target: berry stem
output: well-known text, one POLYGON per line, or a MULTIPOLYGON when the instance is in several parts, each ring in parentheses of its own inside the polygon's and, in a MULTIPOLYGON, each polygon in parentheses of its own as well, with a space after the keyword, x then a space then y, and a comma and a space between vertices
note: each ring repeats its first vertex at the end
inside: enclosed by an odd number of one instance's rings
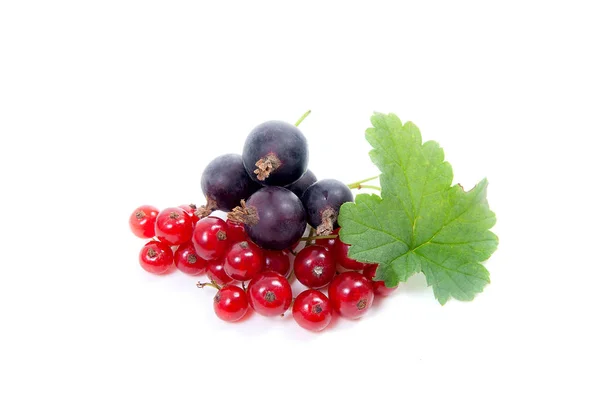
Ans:
POLYGON ((322 236, 309 236, 298 239, 301 241, 310 241, 324 239, 333 239, 337 238, 337 235, 324 235, 322 236))
MULTIPOLYGON (((311 237, 318 236, 315 233, 315 229, 312 227, 311 227, 308 235, 309 239, 311 237)), ((307 245, 308 245, 312 244, 312 240, 308 240, 307 238, 307 245)))
POLYGON ((207 282, 201 283, 203 282, 199 282, 195 285, 199 288, 204 288, 205 286, 209 286, 214 288, 218 290, 221 290, 221 286, 219 286, 216 282, 212 281, 211 282, 207 282))
POLYGON ((379 191, 381 191, 381 187, 373 185, 364 185, 360 184, 357 186, 350 189, 358 189, 356 190, 365 189, 371 189, 379 191))
POLYGON ((347 185, 350 189, 353 189, 361 187, 361 186, 364 187, 366 186, 360 184, 371 181, 376 179, 379 178, 379 175, 376 176, 372 177, 361 180, 347 185))
POLYGON ((246 291, 247 291, 245 284, 245 283, 243 280, 241 284, 243 290, 246 291))
POLYGON ((298 127, 303 120, 311 113, 311 110, 307 110, 309 111, 305 112, 295 124, 296 127, 298 127))

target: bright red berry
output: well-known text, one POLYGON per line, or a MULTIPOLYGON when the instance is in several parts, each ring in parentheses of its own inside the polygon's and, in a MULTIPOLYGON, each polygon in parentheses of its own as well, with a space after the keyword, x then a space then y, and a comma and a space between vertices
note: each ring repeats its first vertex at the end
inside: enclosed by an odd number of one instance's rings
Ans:
POLYGON ((228 230, 227 232, 230 243, 235 243, 247 240, 247 235, 245 229, 244 224, 238 223, 228 219, 226 222, 228 230))
POLYGON ((291 264, 289 255, 287 251, 263 250, 264 256, 264 266, 263 270, 271 270, 279 273, 286 277, 288 276, 291 271, 291 264))
POLYGON ((137 237, 149 239, 155 236, 155 224, 158 213, 159 215, 159 210, 155 207, 148 205, 143 205, 134 210, 129 219, 129 225, 131 230, 137 237))
POLYGON ((261 273, 257 276, 249 283, 248 288, 249 302, 251 307, 259 314, 266 316, 275 316, 283 314, 289 308, 292 301, 292 290, 290 284, 284 276, 274 271, 266 271, 261 273))
MULTIPOLYGON (((329 250, 333 250, 336 240, 336 238, 331 238, 327 239, 316 239, 315 244, 322 246, 328 249, 329 250)), ((332 235, 338 235, 340 228, 336 228, 331 234, 332 235)))
POLYGON ((178 269, 185 273, 192 275, 197 275, 206 271, 207 261, 198 256, 195 250, 193 243, 191 241, 183 244, 179 246, 175 253, 175 264, 178 269))
POLYGON ((295 300, 292 309, 292 315, 296 322, 302 327, 308 330, 315 331, 320 331, 326 328, 332 320, 332 310, 327 296, 318 290, 309 289, 299 294, 295 300))
POLYGON ((358 272, 350 271, 336 276, 331 283, 328 289, 329 298, 332 308, 345 318, 356 319, 364 315, 372 305, 374 294, 371 281, 358 272))
POLYGON ((206 269, 207 277, 212 281, 219 285, 224 285, 229 283, 234 280, 226 274, 224 268, 224 258, 217 260, 208 260, 206 269))
POLYGON ((207 260, 218 259, 224 256, 231 243, 228 237, 228 231, 227 224, 219 218, 210 216, 200 220, 194 229, 192 239, 196 249, 197 254, 201 257, 207 260))
POLYGON ((139 254, 139 261, 141 266, 147 271, 156 274, 163 274, 171 269, 173 262, 173 253, 171 247, 165 243, 157 241, 150 241, 142 248, 139 254))
POLYGON ((195 214, 196 209, 197 211, 197 206, 194 204, 188 204, 186 205, 182 205, 178 207, 182 209, 191 217, 191 218, 194 225, 199 221, 200 217, 195 214))
POLYGON ((378 281, 374 280, 378 266, 379 265, 369 266, 363 270, 363 275, 368 279, 372 281, 373 286, 374 294, 380 296, 387 296, 396 290, 399 286, 395 286, 391 288, 387 287, 383 281, 378 281))
POLYGON ((351 246, 342 242, 338 236, 335 240, 335 244, 333 249, 336 260, 341 266, 347 269, 354 270, 362 270, 367 267, 376 265, 377 264, 372 264, 360 262, 353 259, 348 256, 348 251, 351 246))
POLYGON ((261 271, 264 265, 264 260, 263 251, 255 244, 249 241, 245 241, 234 244, 228 251, 225 260, 224 269, 228 276, 239 281, 246 281, 251 279, 261 271))
POLYGON ((177 207, 172 207, 162 210, 157 217, 155 227, 155 233, 158 239, 170 245, 180 245, 190 240, 193 232, 193 225, 191 217, 183 210, 177 207))
POLYGON ((301 250, 297 255, 294 261, 294 272, 298 280, 304 285, 310 288, 315 289, 324 287, 331 282, 336 272, 336 264, 332 253, 322 246, 312 245, 301 250))
POLYGON ((226 285, 219 290, 215 296, 213 305, 216 315, 221 319, 228 322, 234 322, 240 320, 246 313, 249 306, 247 294, 242 288, 232 285, 226 285))

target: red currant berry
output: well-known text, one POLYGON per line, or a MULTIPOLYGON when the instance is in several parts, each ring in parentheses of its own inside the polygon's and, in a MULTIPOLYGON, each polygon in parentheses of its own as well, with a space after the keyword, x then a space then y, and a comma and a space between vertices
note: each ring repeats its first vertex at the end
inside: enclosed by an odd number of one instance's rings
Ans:
POLYGON ((263 250, 264 254, 264 266, 263 270, 271 270, 279 273, 286 277, 288 276, 291 271, 291 264, 289 255, 287 251, 283 250, 284 251, 263 250))
POLYGON ((374 296, 372 284, 368 279, 358 272, 350 271, 336 276, 331 283, 328 289, 329 298, 332 308, 345 318, 356 319, 364 315, 368 310, 372 304, 374 296))
POLYGON ((199 221, 200 217, 195 214, 196 209, 197 211, 197 206, 194 204, 191 204, 187 205, 182 205, 178 207, 182 209, 191 217, 191 218, 194 225, 199 221))
POLYGON ((247 236, 244 224, 238 223, 228 219, 226 222, 228 230, 227 231, 229 240, 231 243, 235 243, 247 240, 247 236))
POLYGON ((193 225, 191 217, 183 210, 177 207, 172 207, 162 210, 157 216, 155 228, 155 232, 158 239, 170 245, 180 245, 190 240, 193 232, 193 225))
POLYGON ((396 290, 399 286, 395 286, 391 288, 387 287, 383 281, 378 281, 374 280, 378 266, 379 265, 369 266, 363 270, 363 275, 368 279, 372 281, 373 286, 374 294, 378 296, 387 296, 396 290))
POLYGON ((163 274, 171 269, 173 262, 173 253, 171 247, 165 243, 157 241, 150 241, 140 250, 139 259, 140 265, 147 271, 156 274, 163 274))
POLYGON ((239 281, 246 281, 251 279, 261 271, 264 265, 264 260, 263 251, 255 244, 249 241, 244 241, 235 244, 231 247, 226 256, 224 265, 224 269, 228 276, 239 281))
POLYGON ((206 271, 207 273, 207 277, 212 281, 221 286, 229 283, 234 280, 226 274, 224 268, 224 259, 219 260, 211 260, 207 261, 207 267, 206 271))
MULTIPOLYGON (((337 238, 331 238, 327 239, 316 239, 315 244, 322 246, 328 249, 329 250, 333 250, 335 243, 337 238)), ((340 228, 336 228, 331 234, 332 235, 338 235, 340 228)))
POLYGON ((275 316, 283 314, 289 307, 292 301, 292 290, 290 284, 284 276, 274 271, 267 271, 261 273, 250 282, 248 288, 249 302, 251 307, 259 314, 266 316, 275 316))
POLYGON ((199 257, 196 253, 194 246, 192 242, 188 242, 179 246, 175 253, 175 264, 178 269, 185 273, 192 275, 197 275, 206 271, 207 261, 199 257))
POLYGON ((292 309, 292 315, 296 322, 302 327, 308 330, 315 331, 320 331, 326 328, 332 320, 332 310, 327 296, 318 290, 309 289, 299 294, 295 300, 292 309))
POLYGON ((149 239, 155 236, 155 224, 157 216, 159 213, 158 209, 149 205, 143 205, 134 210, 129 219, 129 225, 131 230, 137 237, 149 239))
POLYGON ((377 264, 372 264, 360 262, 353 259, 348 256, 348 251, 351 246, 341 242, 339 235, 335 240, 335 244, 333 249, 336 260, 341 266, 347 269, 354 270, 362 270, 367 267, 376 265, 377 264))
POLYGON ((299 282, 310 288, 315 289, 324 287, 331 282, 336 272, 336 264, 332 253, 322 246, 312 245, 301 250, 297 255, 294 261, 294 272, 299 282))
POLYGON ((232 285, 226 285, 219 290, 215 296, 213 305, 216 315, 221 319, 228 322, 234 322, 240 320, 246 313, 249 306, 247 294, 242 288, 232 285))
POLYGON ((228 239, 228 229, 226 223, 219 218, 210 216, 200 220, 196 225, 193 234, 193 242, 195 246, 197 254, 201 257, 207 260, 218 259, 224 256, 231 243, 228 239))

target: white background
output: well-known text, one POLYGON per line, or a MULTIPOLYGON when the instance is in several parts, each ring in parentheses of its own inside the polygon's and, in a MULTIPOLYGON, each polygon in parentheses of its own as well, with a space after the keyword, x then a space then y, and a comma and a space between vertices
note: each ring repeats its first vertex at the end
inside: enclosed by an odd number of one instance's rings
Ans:
POLYGON ((600 77, 598 13, 589 1, 403 2, 173 2, 121 1, 2 1, 0 7, 0 223, 0 399, 43 398, 231 398, 243 396, 272 399, 291 397, 442 399, 523 398, 598 398, 598 243, 598 161, 600 77), (139 204, 150 203, 162 208, 201 200, 200 173, 211 159, 225 152, 240 152, 245 135, 257 124, 269 119, 295 120, 309 108, 314 112, 301 126, 310 144, 310 166, 317 175, 350 182, 375 174, 363 135, 373 111, 391 112, 420 126, 424 139, 438 140, 454 168, 455 181, 469 188, 484 176, 490 180, 489 201, 498 218, 499 249, 487 263, 493 282, 473 302, 439 305, 421 275, 413 278, 358 322, 340 321, 321 335, 301 330, 290 317, 267 319, 256 315, 242 324, 224 324, 213 315, 211 289, 196 290, 195 278, 176 273, 161 278, 141 270, 136 259, 142 242, 128 231, 127 218, 139 204))

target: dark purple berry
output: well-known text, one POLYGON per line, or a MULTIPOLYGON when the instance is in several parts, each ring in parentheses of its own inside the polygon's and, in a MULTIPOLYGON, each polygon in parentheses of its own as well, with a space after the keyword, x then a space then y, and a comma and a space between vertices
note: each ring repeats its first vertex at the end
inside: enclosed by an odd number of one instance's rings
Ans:
POLYGON ((245 168, 249 176, 257 182, 269 186, 285 186, 299 180, 307 170, 308 160, 308 148, 306 138, 296 126, 282 121, 269 121, 259 125, 251 131, 246 140, 242 155, 245 168))
POLYGON ((229 214, 229 218, 246 223, 246 231, 250 239, 262 248, 270 250, 281 250, 289 248, 301 238, 306 226, 306 214, 302 203, 294 193, 282 187, 268 186, 259 190, 248 199, 244 207, 240 207, 229 214))
POLYGON ((202 174, 201 183, 202 190, 207 200, 207 205, 211 211, 215 209, 226 211, 230 211, 235 207, 240 205, 240 201, 248 198, 252 194, 260 188, 260 185, 253 181, 247 173, 244 167, 241 156, 236 154, 227 154, 218 157, 211 161, 202 174))
POLYGON ((285 187, 290 190, 300 198, 301 198, 306 189, 317 181, 315 174, 311 170, 307 170, 301 178, 295 182, 285 187))
POLYGON ((317 235, 328 235, 338 226, 337 219, 341 205, 346 202, 353 202, 353 196, 351 190, 343 183, 339 181, 331 179, 325 179, 317 182, 309 187, 304 193, 302 197, 302 201, 307 213, 308 223, 317 229, 317 235))

